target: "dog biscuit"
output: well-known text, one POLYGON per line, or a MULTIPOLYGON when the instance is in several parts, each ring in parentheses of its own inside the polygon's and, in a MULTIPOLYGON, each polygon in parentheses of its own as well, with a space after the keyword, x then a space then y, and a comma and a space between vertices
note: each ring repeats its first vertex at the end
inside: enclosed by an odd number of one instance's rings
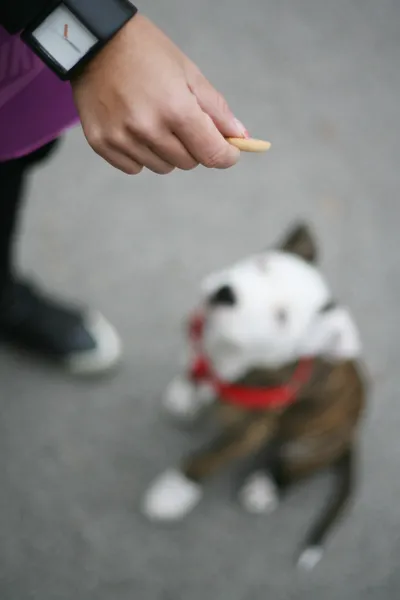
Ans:
POLYGON ((264 152, 270 149, 271 143, 267 141, 250 138, 236 138, 230 137, 226 139, 230 144, 234 146, 240 150, 246 152, 255 152, 257 153, 264 152))

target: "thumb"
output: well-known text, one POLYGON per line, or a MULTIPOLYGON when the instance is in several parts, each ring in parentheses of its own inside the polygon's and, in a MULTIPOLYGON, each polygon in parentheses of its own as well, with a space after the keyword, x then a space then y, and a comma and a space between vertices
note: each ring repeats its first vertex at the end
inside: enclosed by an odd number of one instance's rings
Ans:
POLYGON ((244 125, 237 119, 233 115, 225 99, 208 81, 200 72, 195 80, 190 86, 191 91, 195 96, 200 107, 212 120, 219 131, 225 137, 250 137, 244 125))

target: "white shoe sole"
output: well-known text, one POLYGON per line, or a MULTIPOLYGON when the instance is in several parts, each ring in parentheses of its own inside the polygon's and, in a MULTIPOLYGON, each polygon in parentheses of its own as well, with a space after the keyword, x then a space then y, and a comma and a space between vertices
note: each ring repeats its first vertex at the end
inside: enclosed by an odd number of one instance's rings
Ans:
POLYGON ((92 336, 96 343, 96 348, 89 351, 76 353, 68 357, 64 362, 66 368, 72 375, 88 375, 99 374, 107 371, 114 367, 119 361, 122 355, 122 343, 115 329, 99 312, 90 311, 85 320, 85 326, 92 336))

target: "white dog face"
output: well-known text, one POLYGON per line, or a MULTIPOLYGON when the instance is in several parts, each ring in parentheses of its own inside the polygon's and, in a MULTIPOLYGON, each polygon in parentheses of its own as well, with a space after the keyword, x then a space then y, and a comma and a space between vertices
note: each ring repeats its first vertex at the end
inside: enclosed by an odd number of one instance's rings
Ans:
POLYGON ((279 249, 250 257, 218 273, 213 274, 206 279, 202 287, 204 311, 206 319, 205 340, 206 350, 220 375, 229 378, 238 377, 249 369, 259 367, 276 368, 306 356, 326 355, 332 359, 354 358, 358 355, 360 348, 357 331, 347 311, 333 304, 331 291, 315 264, 316 249, 307 228, 296 228, 279 249))

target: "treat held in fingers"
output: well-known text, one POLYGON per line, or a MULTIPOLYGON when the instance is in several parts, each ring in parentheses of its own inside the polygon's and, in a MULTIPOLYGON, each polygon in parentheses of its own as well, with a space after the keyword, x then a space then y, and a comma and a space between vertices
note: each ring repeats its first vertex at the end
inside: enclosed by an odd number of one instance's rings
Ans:
POLYGON ((244 138, 228 137, 227 140, 231 145, 244 152, 257 153, 262 153, 268 151, 271 147, 271 143, 263 140, 250 138, 244 138))

